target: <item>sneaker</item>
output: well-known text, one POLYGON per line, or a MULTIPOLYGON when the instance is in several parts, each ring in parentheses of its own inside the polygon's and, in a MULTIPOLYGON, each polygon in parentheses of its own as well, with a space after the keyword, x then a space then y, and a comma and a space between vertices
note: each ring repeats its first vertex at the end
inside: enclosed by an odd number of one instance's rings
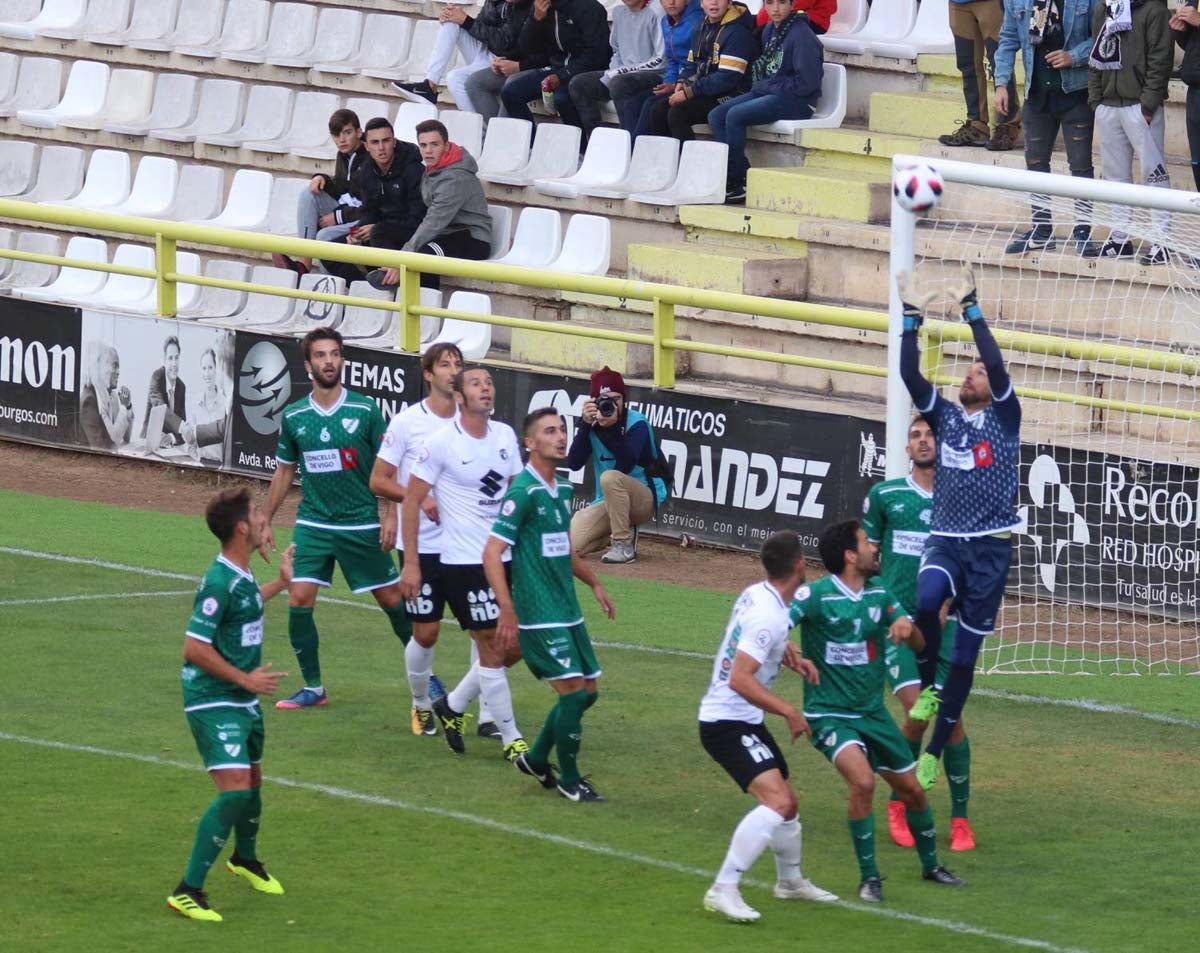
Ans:
POLYGON ((1096 241, 1089 241, 1086 246, 1080 253, 1083 258, 1091 259, 1104 258, 1102 259, 1133 258, 1135 253, 1132 243, 1127 240, 1123 241, 1117 241, 1110 238, 1104 242, 1096 241))
POLYGON ((448 694, 443 683, 436 674, 431 674, 429 678, 428 693, 431 699, 435 701, 439 698, 444 697, 448 694))
POLYGON ((391 85, 401 97, 409 101, 420 103, 430 103, 436 106, 438 102, 438 92, 427 79, 414 82, 407 82, 393 81, 391 85))
POLYGON ((201 890, 196 890, 181 884, 167 899, 167 906, 184 916, 191 919, 212 922, 223 922, 223 917, 210 906, 205 892, 201 890))
POLYGON ((927 752, 922 754, 918 760, 916 770, 916 778, 922 789, 926 791, 933 787, 938 778, 940 763, 936 757, 927 752))
POLYGON ((785 900, 798 899, 808 900, 816 902, 833 902, 839 899, 836 895, 817 886, 805 877, 780 879, 775 885, 773 893, 776 898, 785 900))
POLYGON ((958 122, 958 128, 952 133, 939 136, 938 140, 942 145, 956 147, 970 146, 981 147, 987 146, 991 139, 990 131, 988 125, 979 120, 963 120, 958 122))
POLYGON ((745 182, 728 184, 725 197, 724 204, 733 205, 744 205, 746 201, 746 196, 747 192, 745 182))
POLYGON ((1082 255, 1090 243, 1091 233, 1091 229, 1090 225, 1078 224, 1073 227, 1071 234, 1071 240, 1075 245, 1076 253, 1082 255))
POLYGON ((985 148, 990 151, 1010 151, 1018 146, 1021 141, 1021 129, 1018 123, 998 123, 990 139, 986 144, 985 148))
POLYGON ((745 903, 737 886, 713 884, 705 894, 703 902, 704 908, 708 911, 720 914, 735 922, 754 922, 760 919, 760 913, 745 903))
POLYGON ((636 551, 631 541, 625 541, 613 540, 611 547, 601 558, 601 563, 614 564, 622 564, 636 561, 636 551))
POLYGON ((477 736, 488 739, 495 740, 501 740, 502 736, 500 730, 494 721, 480 722, 477 728, 477 736))
POLYGON ((888 801, 888 813, 889 831, 890 837, 895 844, 903 848, 914 848, 915 840, 908 826, 903 801, 888 801))
POLYGON ((861 900, 868 902, 877 903, 882 902, 883 898, 882 887, 882 878, 876 875, 864 878, 859 884, 858 895, 861 900))
POLYGON ((502 756, 510 763, 514 763, 517 757, 529 751, 529 744, 522 738, 517 738, 514 741, 504 745, 502 751, 502 756))
POLYGON ((965 886, 965 882, 953 874, 945 868, 939 865, 931 869, 923 871, 922 876, 923 880, 934 882, 942 885, 958 887, 965 886))
POLYGON ((295 272, 297 276, 302 278, 310 272, 310 268, 298 261, 286 255, 279 253, 272 253, 272 260, 274 267, 295 272))
POLYGON ((1167 248, 1156 243, 1151 245, 1149 251, 1138 258, 1139 265, 1150 266, 1167 264, 1170 260, 1171 254, 1167 248))
POLYGON ((282 895, 285 891, 279 881, 268 873, 262 863, 257 860, 242 860, 235 852, 227 861, 226 868, 230 873, 246 878, 257 891, 269 894, 282 895))
POLYGON ((929 686, 921 691, 917 700, 908 712, 908 718, 913 721, 928 722, 936 716, 940 707, 941 700, 934 686, 929 686))
POLYGON ((275 708, 289 710, 310 707, 321 707, 327 704, 327 694, 323 689, 319 692, 309 688, 305 687, 288 697, 277 702, 275 708))
POLYGON ((443 696, 432 703, 434 713, 440 720, 445 740, 450 749, 456 753, 461 754, 465 752, 465 746, 463 738, 463 730, 465 722, 464 715, 453 712, 448 703, 447 698, 443 696))
POLYGON ((412 733, 416 736, 436 736, 437 732, 436 720, 431 709, 422 709, 412 708, 412 733))
POLYGON ((375 268, 367 272, 364 279, 373 289, 395 295, 398 291, 398 284, 384 284, 383 281, 386 269, 381 267, 375 268))
POLYGON ((557 781, 552 767, 547 764, 544 769, 539 769, 530 761, 526 752, 521 752, 512 761, 517 770, 526 775, 534 778, 547 790, 557 788, 557 781))
POLYGON ((556 783, 557 791, 565 798, 574 802, 601 802, 606 801, 592 786, 587 778, 582 778, 573 785, 565 785, 560 782, 556 783))
POLYGON ((1039 224, 1012 239, 1005 248, 1005 254, 1021 254, 1032 251, 1053 249, 1057 246, 1053 236, 1052 226, 1047 224, 1039 224))
POLYGON ((977 849, 973 830, 968 819, 964 817, 952 817, 950 824, 951 841, 950 850, 957 852, 971 851, 977 849))

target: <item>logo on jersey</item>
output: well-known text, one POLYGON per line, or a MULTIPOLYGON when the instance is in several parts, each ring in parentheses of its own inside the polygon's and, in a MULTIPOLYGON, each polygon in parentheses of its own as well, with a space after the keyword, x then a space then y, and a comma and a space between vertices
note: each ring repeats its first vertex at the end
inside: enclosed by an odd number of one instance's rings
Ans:
POLYGON ((931 518, 932 512, 930 508, 924 508, 919 515, 919 519, 923 524, 928 525, 931 523, 931 518))
POLYGON ((501 508, 502 515, 506 516, 510 516, 515 512, 516 506, 515 501, 510 499, 505 501, 501 508))
POLYGON ((507 448, 501 448, 499 451, 499 455, 501 459, 507 461, 509 454, 507 448))
POLYGON ((868 608, 868 615, 873 623, 879 623, 881 616, 881 609, 877 606, 872 606, 868 608))
POLYGON ((357 418, 344 418, 341 422, 345 431, 350 434, 354 434, 358 429, 360 422, 357 418))
POLYGON ((342 448, 340 452, 343 469, 357 469, 357 452, 356 448, 342 448))
POLYGON ((218 602, 214 597, 209 597, 204 600, 201 607, 201 611, 204 616, 209 617, 213 616, 216 612, 219 606, 218 602))
POLYGON ((238 395, 242 415, 251 428, 258 434, 269 435, 279 431, 279 415, 291 398, 291 383, 287 360, 282 350, 271 341, 260 341, 246 352, 238 372, 238 395))
POLYGON ((973 446, 972 450, 977 467, 987 467, 993 465, 994 459, 990 442, 985 440, 973 446))
POLYGON ((502 475, 493 470, 489 470, 483 477, 480 482, 480 493, 491 499, 495 498, 502 489, 504 479, 502 475))
POLYGON ((241 748, 241 744, 225 744, 224 749, 229 756, 236 757, 240 754, 241 748))
POLYGON ((770 645, 771 639, 771 633, 766 629, 758 631, 754 637, 754 641, 757 646, 765 650, 770 645))
POLYGON ((1027 486, 1030 503, 1019 508, 1017 532, 1028 537, 1035 549, 1039 578, 1049 593, 1055 593, 1058 558, 1069 544, 1090 545, 1091 539, 1089 527, 1080 513, 1070 486, 1065 483, 1057 462, 1051 456, 1041 455, 1034 460, 1029 469, 1027 486))
POLYGON ((331 439, 331 435, 327 427, 323 427, 319 434, 319 439, 323 442, 327 442, 331 439))
POLYGON ((757 735, 752 733, 741 736, 741 742, 751 759, 757 764, 773 759, 773 755, 769 747, 761 741, 757 735))
POLYGON ((468 591, 467 596, 469 607, 469 614, 472 621, 483 622, 498 620, 500 610, 495 602, 494 592, 490 587, 485 590, 476 590, 468 591))

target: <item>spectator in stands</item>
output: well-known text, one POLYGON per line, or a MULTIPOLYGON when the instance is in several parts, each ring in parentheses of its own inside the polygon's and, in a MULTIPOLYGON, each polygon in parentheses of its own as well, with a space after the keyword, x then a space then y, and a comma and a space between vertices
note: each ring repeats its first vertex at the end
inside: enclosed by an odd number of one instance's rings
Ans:
MULTIPOLYGON (((297 201, 297 238, 334 241, 346 235, 357 220, 361 203, 357 190, 355 178, 357 171, 370 159, 363 145, 361 123, 356 113, 347 109, 338 109, 331 114, 328 127, 337 150, 333 174, 318 173, 312 176, 308 190, 299 195, 297 201)), ((293 259, 277 252, 273 257, 274 266, 294 270, 301 278, 313 268, 310 258, 293 259)))
POLYGON ((581 125, 569 93, 569 83, 575 76, 588 71, 603 70, 610 60, 606 8, 597 0, 533 0, 532 10, 522 29, 518 42, 522 58, 539 64, 509 77, 502 88, 501 99, 509 116, 532 121, 529 101, 542 98, 544 92, 552 95, 556 110, 565 121, 581 125))
POLYGON ((574 514, 570 528, 571 541, 577 552, 585 554, 603 547, 606 538, 611 538, 611 546, 601 559, 607 563, 628 563, 636 559, 636 527, 653 518, 659 505, 666 499, 667 485, 664 478, 657 475, 658 444, 650 424, 642 414, 627 407, 626 385, 621 375, 606 366, 591 375, 590 398, 584 403, 566 464, 569 469, 579 469, 592 459, 596 495, 592 504, 574 514))
POLYGON ((648 132, 657 135, 668 135, 687 142, 694 138, 692 127, 707 121, 708 114, 723 101, 748 91, 750 84, 749 67, 758 53, 758 43, 754 35, 754 18, 742 3, 729 0, 700 0, 705 16, 694 35, 687 61, 673 89, 667 94, 657 96, 650 109, 648 132))
MULTIPOLYGON (((1009 111, 997 115, 994 133, 989 131, 988 90, 988 77, 996 73, 996 53, 1003 16, 1002 0, 950 0, 949 20, 954 39, 957 66, 961 76, 967 116, 953 133, 940 136, 939 143, 949 146, 983 146, 992 151, 1007 151, 1016 147, 1020 134, 1019 103, 1015 82, 1010 76, 1007 86, 1009 111), (991 69, 985 69, 985 56, 991 69)), ((1037 5, 1042 0, 1032 0, 1037 5)))
POLYGON ((1200 13, 1197 9, 1196 0, 1190 0, 1186 5, 1175 8, 1170 23, 1176 43, 1185 51, 1180 69, 1180 77, 1187 86, 1186 111, 1186 126, 1191 158, 1191 166, 1196 187, 1200 192, 1200 13))
POLYGON ((748 127, 783 120, 802 120, 810 117, 820 96, 823 70, 823 50, 804 14, 795 12, 792 0, 764 0, 769 21, 762 35, 762 51, 751 66, 751 90, 741 95, 724 101, 709 113, 708 121, 715 139, 729 145, 726 204, 741 204, 745 202, 748 164, 745 148, 748 127))
POLYGON ((83 441, 90 448, 113 451, 128 443, 131 435, 133 421, 132 400, 128 387, 119 386, 120 360, 115 347, 99 344, 97 350, 94 365, 91 369, 90 377, 81 390, 80 425, 83 441))
POLYGON ((425 79, 410 83, 396 81, 392 84, 404 98, 413 101, 437 104, 440 84, 444 78, 454 101, 460 110, 474 111, 468 88, 468 80, 477 72, 490 71, 494 57, 505 57, 513 52, 518 34, 529 12, 529 0, 487 0, 476 18, 468 14, 465 8, 457 4, 449 4, 442 8, 438 18, 441 25, 428 65, 425 79), (456 50, 460 53, 464 65, 447 72, 456 50))
MULTIPOLYGON (((617 112, 619 125, 632 133, 639 117, 643 96, 661 82, 663 77, 664 39, 660 23, 664 11, 657 0, 622 0, 613 9, 609 43, 613 52, 607 70, 579 73, 569 82, 569 94, 581 127, 585 146, 593 130, 601 124, 600 104, 611 99, 617 112)), ((564 121, 571 121, 570 117, 563 115, 564 121)))
MULTIPOLYGON (((1047 0, 1035 6, 1031 17, 1028 0, 1004 0, 1004 18, 995 57, 995 107, 998 115, 1009 113, 1009 88, 1013 79, 1018 49, 1025 68, 1025 101, 1023 115, 1025 164, 1029 171, 1049 172, 1052 153, 1061 128, 1069 170, 1076 177, 1093 178, 1093 113, 1087 102, 1088 73, 1086 64, 1091 45, 1091 21, 1096 6, 1104 1, 1047 0)), ((1032 206, 1032 227, 1008 242, 1006 254, 1017 254, 1055 247, 1051 209, 1035 201, 1032 206)), ((1091 233, 1089 204, 1081 202, 1076 205, 1076 222, 1070 236, 1080 254, 1087 248, 1091 233)))
MULTIPOLYGON (((490 253, 492 222, 474 158, 458 145, 449 141, 447 128, 439 120, 426 120, 416 125, 417 142, 425 169, 421 185, 421 196, 426 209, 424 217, 412 236, 400 250, 407 252, 483 261, 490 253)), ((372 271, 367 279, 379 286, 395 286, 399 280, 399 269, 388 268, 372 271)), ((437 274, 422 273, 422 287, 440 288, 440 278, 437 274)))
MULTIPOLYGON (((637 122, 631 131, 635 140, 638 135, 650 134, 650 113, 657 97, 666 96, 673 92, 677 81, 686 65, 695 31, 704 17, 700 0, 660 0, 664 14, 660 21, 660 27, 664 40, 664 71, 662 82, 646 93, 637 98, 637 122)), ((632 111, 635 107, 633 102, 626 108, 632 111)))
MULTIPOLYGON (((817 36, 827 33, 833 15, 837 12, 838 0, 794 0, 793 9, 798 13, 804 14, 808 19, 811 30, 817 36)), ((768 24, 768 16, 764 5, 759 11, 756 17, 756 24, 760 31, 768 24)))
MULTIPOLYGON (((486 122, 498 116, 502 107, 500 94, 504 84, 509 77, 523 70, 533 68, 540 64, 532 60, 523 60, 518 45, 518 38, 531 10, 531 0, 490 0, 471 27, 472 33, 484 41, 493 54, 489 69, 468 74, 464 82, 466 105, 456 98, 459 109, 466 108, 481 114, 486 122), (488 28, 486 39, 481 30, 485 21, 488 28)), ((450 79, 451 90, 454 94, 453 72, 450 79)))
MULTIPOLYGON (((421 183, 424 167, 417 145, 396 140, 393 127, 385 117, 375 117, 367 123, 364 141, 371 160, 363 164, 358 181, 362 203, 357 223, 336 242, 399 250, 411 237, 425 215, 425 207, 421 199, 421 183)), ((350 282, 360 279, 364 272, 359 266, 344 262, 321 260, 325 270, 350 282)))
MULTIPOLYGON (((1137 155, 1145 184, 1165 188, 1170 186, 1164 151, 1165 104, 1174 58, 1174 45, 1165 0, 1133 0, 1113 6, 1098 2, 1092 25, 1095 39, 1089 61, 1089 103, 1096 113, 1096 126, 1100 134, 1103 178, 1114 181, 1131 183, 1133 156, 1137 155)), ((1090 241, 1082 254, 1088 258, 1128 258, 1136 254, 1127 234, 1120 225, 1128 218, 1128 209, 1114 206, 1117 222, 1106 241, 1090 241)), ((1138 261, 1144 265, 1166 264, 1171 256, 1163 240, 1155 240, 1138 261)), ((1165 239, 1170 214, 1152 210, 1151 218, 1157 238, 1165 239)))
MULTIPOLYGON (((143 424, 140 435, 144 439, 146 435, 152 408, 159 405, 166 405, 160 447, 171 447, 182 443, 181 427, 187 416, 186 386, 178 377, 181 349, 178 336, 170 335, 165 338, 163 346, 164 365, 153 371, 148 386, 148 392, 143 424)), ((149 446, 147 450, 158 449, 149 446)))

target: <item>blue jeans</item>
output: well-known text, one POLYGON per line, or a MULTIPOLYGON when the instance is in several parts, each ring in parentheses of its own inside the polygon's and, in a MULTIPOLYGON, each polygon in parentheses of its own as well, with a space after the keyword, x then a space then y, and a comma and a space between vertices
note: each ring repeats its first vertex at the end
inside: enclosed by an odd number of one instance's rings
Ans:
MULTIPOLYGON (((501 99, 508 116, 533 122, 533 116, 528 106, 529 101, 542 99, 541 83, 555 71, 550 66, 519 72, 510 77, 501 89, 501 99)), ((568 81, 563 81, 553 94, 555 106, 563 122, 577 126, 582 125, 576 108, 570 97, 568 81)))
POLYGON ((747 127, 767 124, 780 120, 798 120, 811 118, 812 108, 807 104, 798 102, 788 97, 775 94, 761 95, 749 92, 719 104, 708 114, 708 123, 716 140, 727 143, 729 150, 728 166, 730 180, 743 181, 750 164, 745 153, 747 127))

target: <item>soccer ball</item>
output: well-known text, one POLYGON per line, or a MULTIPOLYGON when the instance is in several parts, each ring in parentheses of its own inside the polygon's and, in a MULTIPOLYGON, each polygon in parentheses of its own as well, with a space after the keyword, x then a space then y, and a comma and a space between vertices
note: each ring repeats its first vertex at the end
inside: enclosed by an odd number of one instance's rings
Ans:
POLYGON ((893 179, 893 196, 902 209, 915 213, 924 213, 938 204, 944 187, 942 177, 938 171, 928 164, 920 163, 898 169, 893 179))

